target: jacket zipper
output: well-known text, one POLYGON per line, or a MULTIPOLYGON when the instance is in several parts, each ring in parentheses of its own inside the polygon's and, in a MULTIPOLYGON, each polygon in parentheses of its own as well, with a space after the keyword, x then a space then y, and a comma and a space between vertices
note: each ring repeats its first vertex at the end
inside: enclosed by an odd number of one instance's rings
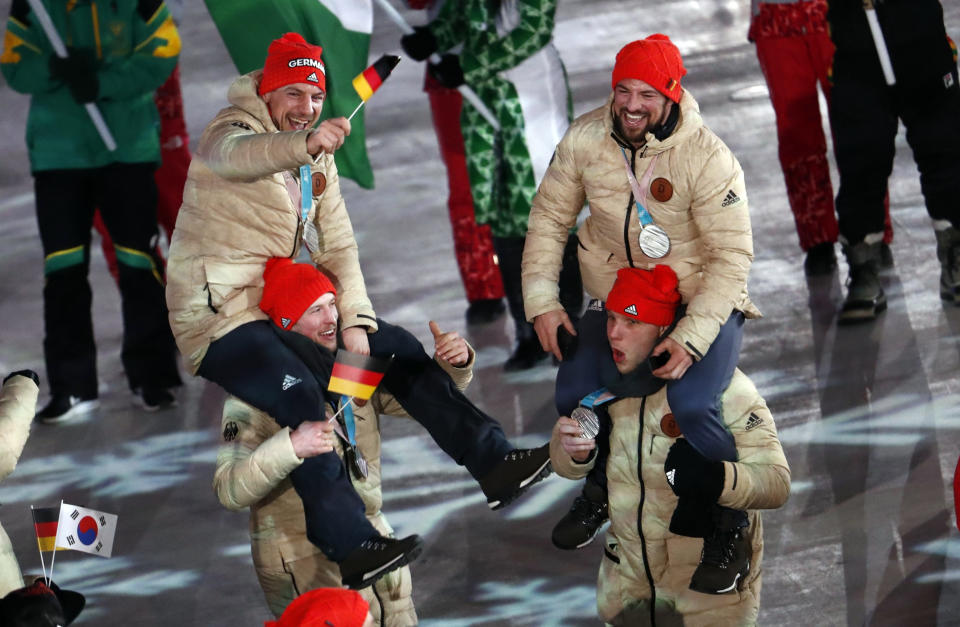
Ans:
POLYGON ((641 403, 639 418, 640 424, 640 428, 637 447, 638 455, 637 471, 641 490, 640 500, 638 509, 637 528, 640 539, 640 544, 645 574, 651 590, 650 611, 650 619, 652 627, 656 627, 655 613, 656 595, 656 591, 654 582, 649 565, 645 538, 642 527, 643 511, 645 500, 645 485, 642 476, 642 465, 643 461, 642 440, 644 432, 644 422, 645 406, 647 397, 644 397, 641 403))

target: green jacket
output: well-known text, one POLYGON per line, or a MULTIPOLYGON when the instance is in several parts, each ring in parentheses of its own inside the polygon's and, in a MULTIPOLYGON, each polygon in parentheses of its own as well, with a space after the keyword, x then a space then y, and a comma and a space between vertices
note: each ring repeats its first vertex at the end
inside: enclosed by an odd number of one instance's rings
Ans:
POLYGON ((175 67, 180 49, 180 39, 171 16, 162 0, 114 0, 99 3, 95 0, 42 0, 58 33, 68 48, 93 50, 98 61, 99 93, 95 101, 117 143, 116 151, 108 151, 82 104, 75 102, 65 82, 52 78, 48 63, 55 52, 26 0, 13 0, 0 62, 0 68, 13 90, 32 95, 26 135, 32 171, 102 167, 113 162, 136 163, 159 161, 159 120, 152 94, 166 79, 175 67))

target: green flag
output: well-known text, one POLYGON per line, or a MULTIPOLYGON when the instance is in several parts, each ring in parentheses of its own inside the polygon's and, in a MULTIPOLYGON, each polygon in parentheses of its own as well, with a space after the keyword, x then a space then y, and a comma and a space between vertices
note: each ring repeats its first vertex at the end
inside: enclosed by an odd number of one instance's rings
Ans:
MULTIPOLYGON (((205 0, 208 9, 239 72, 246 73, 263 67, 269 43, 287 32, 297 32, 310 43, 322 46, 326 75, 327 94, 321 118, 348 116, 361 101, 352 84, 353 79, 367 67, 370 38, 372 30, 372 0, 205 0)), ((351 119, 352 131, 344 144, 334 155, 340 176, 352 179, 362 187, 369 189, 374 186, 374 177, 366 151, 363 108, 351 119)))

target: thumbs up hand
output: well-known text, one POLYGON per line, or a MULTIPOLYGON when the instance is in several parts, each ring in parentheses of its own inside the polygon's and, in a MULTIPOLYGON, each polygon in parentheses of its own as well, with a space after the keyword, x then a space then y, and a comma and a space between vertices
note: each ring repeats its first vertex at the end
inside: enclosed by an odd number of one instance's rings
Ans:
POLYGON ((456 367, 460 367, 466 364, 469 358, 469 350, 466 341, 455 332, 451 332, 443 333, 435 321, 429 321, 429 327, 434 337, 435 345, 435 356, 440 359, 447 362, 456 367))

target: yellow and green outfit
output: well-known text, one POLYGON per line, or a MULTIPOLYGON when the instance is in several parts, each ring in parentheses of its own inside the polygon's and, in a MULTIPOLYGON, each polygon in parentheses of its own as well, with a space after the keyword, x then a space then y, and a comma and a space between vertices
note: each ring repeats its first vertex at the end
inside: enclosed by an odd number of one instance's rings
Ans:
POLYGON ((157 190, 152 176, 159 160, 159 119, 152 95, 176 66, 181 42, 168 10, 161 0, 113 0, 99 3, 91 0, 40 0, 72 56, 89 58, 88 88, 118 146, 113 152, 106 148, 81 102, 76 101, 64 79, 51 71, 53 49, 26 0, 13 0, 1 57, 0 68, 13 90, 31 95, 26 137, 34 180, 39 229, 45 255, 44 272, 45 357, 52 393, 94 398, 97 394, 96 358, 90 310, 92 297, 87 279, 91 228, 94 211, 99 208, 117 251, 124 330, 122 360, 131 388, 179 385, 175 347, 167 321, 162 260, 155 254, 157 190))

